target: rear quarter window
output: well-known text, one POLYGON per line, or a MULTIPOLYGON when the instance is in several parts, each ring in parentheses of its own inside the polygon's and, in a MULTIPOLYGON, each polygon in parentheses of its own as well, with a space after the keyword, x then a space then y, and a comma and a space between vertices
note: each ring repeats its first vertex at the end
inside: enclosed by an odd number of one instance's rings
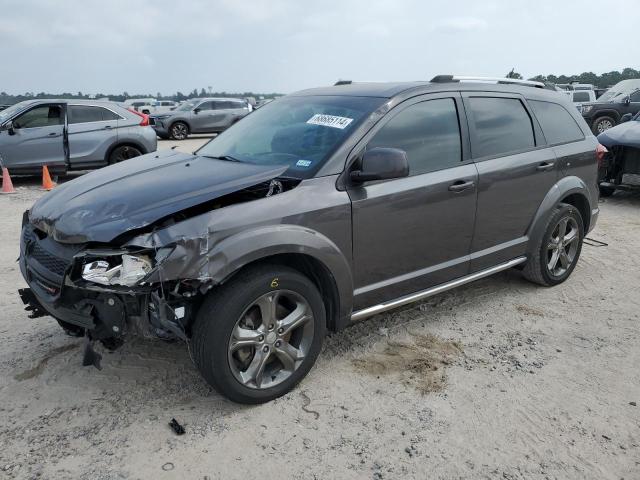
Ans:
POLYGON ((590 96, 588 92, 584 91, 580 91, 578 92, 574 92, 573 95, 573 101, 576 102, 586 102, 590 101, 590 96))
POLYGON ((535 147, 535 140, 532 121, 522 102, 516 98, 488 97, 469 97, 469 103, 471 115, 475 130, 472 146, 472 153, 475 158, 491 156, 526 150, 535 147))
POLYGON ((539 122, 548 144, 557 144, 573 142, 584 139, 584 134, 577 123, 572 116, 562 105, 551 102, 533 100, 529 100, 532 109, 539 122))

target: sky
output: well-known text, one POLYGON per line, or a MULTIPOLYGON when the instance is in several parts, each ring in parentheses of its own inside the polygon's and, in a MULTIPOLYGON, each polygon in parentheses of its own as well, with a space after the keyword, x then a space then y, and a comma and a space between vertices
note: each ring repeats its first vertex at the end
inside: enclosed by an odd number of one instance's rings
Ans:
POLYGON ((338 78, 365 81, 427 80, 438 74, 503 76, 513 68, 528 78, 537 74, 569 74, 592 71, 598 74, 627 67, 640 68, 640 42, 637 38, 640 21, 640 0, 439 0, 263 0, 0 0, 0 90, 12 94, 29 92, 138 93, 185 93, 210 87, 213 91, 289 93, 300 89, 333 84, 338 78))

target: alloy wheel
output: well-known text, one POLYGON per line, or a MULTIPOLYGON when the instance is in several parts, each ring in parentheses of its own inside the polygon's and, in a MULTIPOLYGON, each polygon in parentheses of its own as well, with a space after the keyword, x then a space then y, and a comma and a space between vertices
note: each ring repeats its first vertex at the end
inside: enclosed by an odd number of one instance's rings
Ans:
POLYGON ((601 133, 613 127, 612 122, 608 120, 605 120, 598 122, 597 127, 598 132, 601 133))
POLYGON ((183 123, 179 123, 172 126, 172 135, 174 139, 178 140, 182 140, 186 138, 188 134, 187 128, 186 125, 182 124, 183 123))
POLYGON ((275 290, 259 297, 244 311, 234 326, 228 345, 228 358, 232 373, 238 382, 249 388, 264 389, 280 384, 292 375, 303 362, 313 342, 314 330, 314 319, 310 304, 300 295, 290 290, 275 290))
POLYGON ((556 277, 559 277, 566 273, 576 259, 576 255, 580 244, 579 240, 580 232, 578 225, 575 219, 570 217, 563 217, 554 228, 547 247, 547 267, 550 274, 556 277))

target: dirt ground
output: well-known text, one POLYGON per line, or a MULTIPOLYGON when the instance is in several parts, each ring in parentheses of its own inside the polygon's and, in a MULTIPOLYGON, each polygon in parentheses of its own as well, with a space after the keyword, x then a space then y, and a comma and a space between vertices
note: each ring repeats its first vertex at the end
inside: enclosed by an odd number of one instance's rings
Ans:
MULTIPOLYGON (((380 479, 446 478, 555 479, 640 479, 640 194, 622 192, 601 204, 601 219, 592 237, 610 244, 604 247, 585 246, 578 267, 567 283, 549 290, 525 282, 516 271, 506 272, 417 304, 378 316, 327 338, 317 365, 295 391, 267 405, 248 407, 230 403, 211 390, 198 375, 183 344, 132 338, 118 351, 104 354, 102 371, 81 366, 81 341, 64 335, 52 318, 29 319, 15 290, 24 285, 16 262, 21 213, 42 195, 35 179, 13 179, 19 193, 0 198, 0 478, 161 479, 333 478, 380 479), (186 434, 178 437, 167 425, 173 417, 185 426, 186 434)), ((179 148, 192 151, 202 139, 182 143, 179 148)))

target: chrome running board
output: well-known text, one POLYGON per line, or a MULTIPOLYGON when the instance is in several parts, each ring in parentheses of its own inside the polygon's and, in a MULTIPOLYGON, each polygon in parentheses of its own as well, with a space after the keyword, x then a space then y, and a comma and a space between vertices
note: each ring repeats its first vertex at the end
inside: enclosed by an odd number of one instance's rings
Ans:
POLYGON ((510 261, 495 266, 454 280, 443 284, 438 285, 422 291, 411 294, 379 304, 355 312, 350 316, 353 322, 358 321, 394 308, 418 301, 457 287, 511 268, 526 261, 526 257, 519 257, 510 261))

